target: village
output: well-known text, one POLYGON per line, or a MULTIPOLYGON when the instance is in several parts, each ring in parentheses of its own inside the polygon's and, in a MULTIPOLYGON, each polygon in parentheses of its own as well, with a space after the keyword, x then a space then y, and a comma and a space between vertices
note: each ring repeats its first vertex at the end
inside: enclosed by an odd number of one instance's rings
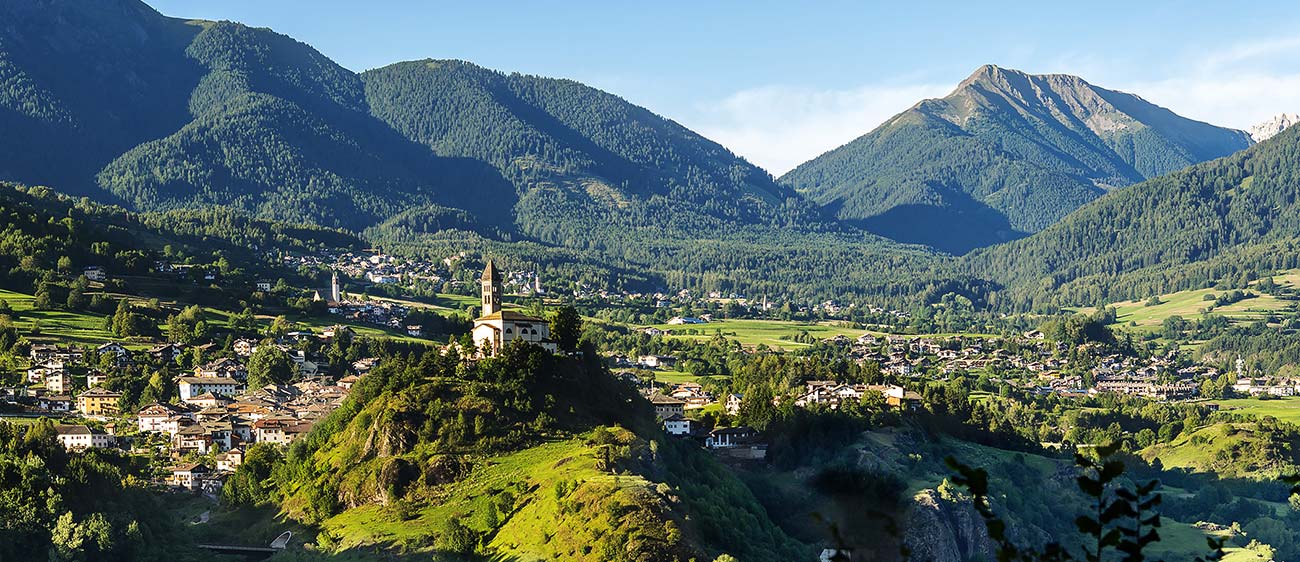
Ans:
POLYGON ((227 355, 209 345, 185 346, 170 343, 135 352, 118 342, 106 343, 90 349, 44 344, 31 345, 25 386, 0 388, 0 406, 11 417, 53 417, 61 420, 55 427, 59 441, 69 452, 95 448, 120 448, 139 453, 157 453, 170 464, 160 484, 212 493, 219 490, 225 477, 239 466, 246 448, 256 443, 288 444, 306 433, 318 421, 340 406, 352 387, 376 362, 365 358, 346 365, 345 376, 330 377, 323 357, 308 355, 294 346, 303 336, 331 340, 350 330, 340 325, 317 335, 294 334, 273 342, 238 338, 227 355), (176 373, 172 381, 175 402, 154 402, 134 411, 120 411, 121 393, 103 388, 109 377, 144 361, 176 373), (263 344, 273 346, 292 360, 293 382, 250 387, 247 363, 263 344), (196 354, 204 360, 189 370, 177 366, 186 354, 196 354))
MULTIPOLYGON (((96 448, 117 448, 158 455, 168 463, 158 482, 173 487, 213 493, 241 462, 247 447, 257 443, 290 444, 340 405, 377 360, 361 359, 333 367, 323 354, 304 351, 354 334, 348 326, 336 325, 319 332, 294 331, 261 340, 245 337, 231 340, 226 346, 165 343, 134 351, 121 341, 86 349, 43 343, 31 345, 24 384, 0 389, 0 403, 8 416, 59 417, 58 439, 70 452, 96 448), (151 402, 131 411, 119 411, 123 393, 105 389, 108 378, 145 362, 170 374, 172 400, 151 402), (249 385, 249 362, 262 346, 272 346, 291 361, 293 373, 287 380, 271 384, 249 385)), ((809 380, 772 400, 776 406, 788 399, 794 407, 836 409, 855 402, 877 403, 905 414, 923 407, 919 390, 926 382, 978 376, 1025 393, 1073 398, 1112 392, 1163 401, 1200 399, 1202 382, 1222 376, 1217 368, 1194 364, 1176 352, 1142 358, 1104 351, 1088 343, 1071 350, 1066 344, 1050 342, 1037 330, 1009 337, 913 336, 865 333, 855 339, 841 334, 818 342, 856 363, 876 367, 884 383, 809 380)), ((639 388, 669 436, 693 440, 719 457, 736 461, 762 461, 768 448, 760 431, 724 422, 739 416, 745 397, 709 381, 655 382, 654 372, 676 368, 677 357, 663 355, 624 356, 610 353, 606 359, 616 376, 639 388)), ((313 300, 324 301, 330 313, 353 322, 385 325, 419 337, 421 326, 402 324, 408 310, 392 302, 348 299, 337 272, 377 284, 399 283, 414 278, 437 283, 445 278, 437 264, 394 260, 380 254, 342 254, 325 261, 298 261, 298 265, 335 268, 329 287, 312 292, 313 300)), ((531 295, 544 292, 534 272, 505 272, 489 260, 478 281, 482 306, 470 332, 476 348, 466 352, 491 354, 518 339, 557 352, 548 320, 502 308, 507 286, 531 295)), ((1247 377, 1239 357, 1231 392, 1241 395, 1292 396, 1299 383, 1247 377)), ((637 329, 651 338, 671 338, 686 330, 708 330, 713 314, 673 316, 665 329, 647 327, 637 329)), ((692 298, 686 291, 673 296, 659 295, 669 306, 692 298)), ((257 290, 270 290, 269 281, 259 281, 257 290)))

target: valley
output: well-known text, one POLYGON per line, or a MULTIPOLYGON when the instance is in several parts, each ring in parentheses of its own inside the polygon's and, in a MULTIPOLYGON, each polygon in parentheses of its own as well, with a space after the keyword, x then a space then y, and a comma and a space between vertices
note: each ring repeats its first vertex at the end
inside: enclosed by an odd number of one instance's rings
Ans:
MULTIPOLYGON (((915 17, 874 7, 814 8, 776 18, 773 5, 720 15, 718 5, 691 6, 692 23, 636 17, 608 30, 591 25, 603 8, 516 6, 486 16, 478 6, 395 4, 392 13, 286 2, 162 8, 168 0, 0 0, 0 561, 114 562, 625 561, 687 562, 1087 560, 1300 561, 1300 132, 1294 112, 1239 95, 1227 127, 1191 117, 1219 115, 1149 61, 1111 68, 1077 62, 1118 57, 1107 44, 1061 51, 1077 30, 1032 42, 1046 21, 982 20, 1009 11, 990 5, 958 16, 983 25, 950 35, 983 39, 958 54, 927 26, 904 54, 885 29, 853 27, 851 41, 830 31, 848 21, 890 25, 915 17), (892 81, 852 74, 926 53, 892 81), (777 171, 760 140, 804 161, 777 171), (800 85, 825 60, 841 65, 815 88, 800 85), (827 31, 824 44, 804 29, 811 13, 827 31), (705 85, 681 73, 707 63, 705 85), (819 47, 793 64, 779 53, 819 47), (1092 73, 1133 93, 1090 83, 1092 73)), ((1139 52, 1175 42, 1154 29, 1182 29, 1129 7, 1148 29, 1108 41, 1139 52)), ((1205 73, 1257 57, 1259 49, 1214 43, 1236 55, 1196 67, 1205 73)))

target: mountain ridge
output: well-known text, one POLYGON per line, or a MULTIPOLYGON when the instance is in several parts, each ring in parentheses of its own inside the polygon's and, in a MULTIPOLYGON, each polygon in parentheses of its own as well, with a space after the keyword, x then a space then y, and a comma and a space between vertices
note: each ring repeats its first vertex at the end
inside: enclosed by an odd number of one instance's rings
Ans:
POLYGON ((1129 184, 1248 146, 1247 134, 1181 118, 1134 95, 1099 88, 1071 75, 1034 75, 985 64, 964 80, 947 97, 923 100, 858 139, 803 164, 779 179, 809 197, 838 218, 899 241, 920 243, 957 253, 1038 231, 1111 188, 1129 184))

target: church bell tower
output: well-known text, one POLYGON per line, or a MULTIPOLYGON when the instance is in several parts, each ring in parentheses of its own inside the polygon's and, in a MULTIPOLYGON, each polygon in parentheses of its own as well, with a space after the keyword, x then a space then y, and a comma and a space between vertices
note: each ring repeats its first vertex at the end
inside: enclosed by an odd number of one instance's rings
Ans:
POLYGON ((487 316, 501 311, 502 287, 502 278, 493 261, 489 259, 481 278, 482 302, 482 311, 481 316, 487 316))

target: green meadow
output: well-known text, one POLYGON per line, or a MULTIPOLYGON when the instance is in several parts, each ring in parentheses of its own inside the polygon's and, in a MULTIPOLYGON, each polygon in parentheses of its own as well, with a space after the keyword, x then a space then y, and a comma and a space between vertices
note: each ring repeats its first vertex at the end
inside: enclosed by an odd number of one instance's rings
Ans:
POLYGON ((867 330, 844 327, 831 322, 819 323, 808 323, 774 320, 740 319, 723 319, 704 324, 680 325, 657 324, 652 327, 672 333, 666 337, 689 339, 704 341, 712 338, 719 333, 748 347, 756 347, 761 344, 772 348, 793 349, 807 346, 793 339, 804 332, 817 339, 826 339, 841 335, 851 338, 855 338, 869 332, 867 330))
POLYGON ((1300 397, 1288 397, 1284 398, 1262 400, 1254 398, 1216 400, 1213 402, 1220 406, 1221 411, 1229 411, 1235 413, 1253 415, 1259 417, 1271 416, 1281 421, 1292 423, 1300 423, 1300 397))

